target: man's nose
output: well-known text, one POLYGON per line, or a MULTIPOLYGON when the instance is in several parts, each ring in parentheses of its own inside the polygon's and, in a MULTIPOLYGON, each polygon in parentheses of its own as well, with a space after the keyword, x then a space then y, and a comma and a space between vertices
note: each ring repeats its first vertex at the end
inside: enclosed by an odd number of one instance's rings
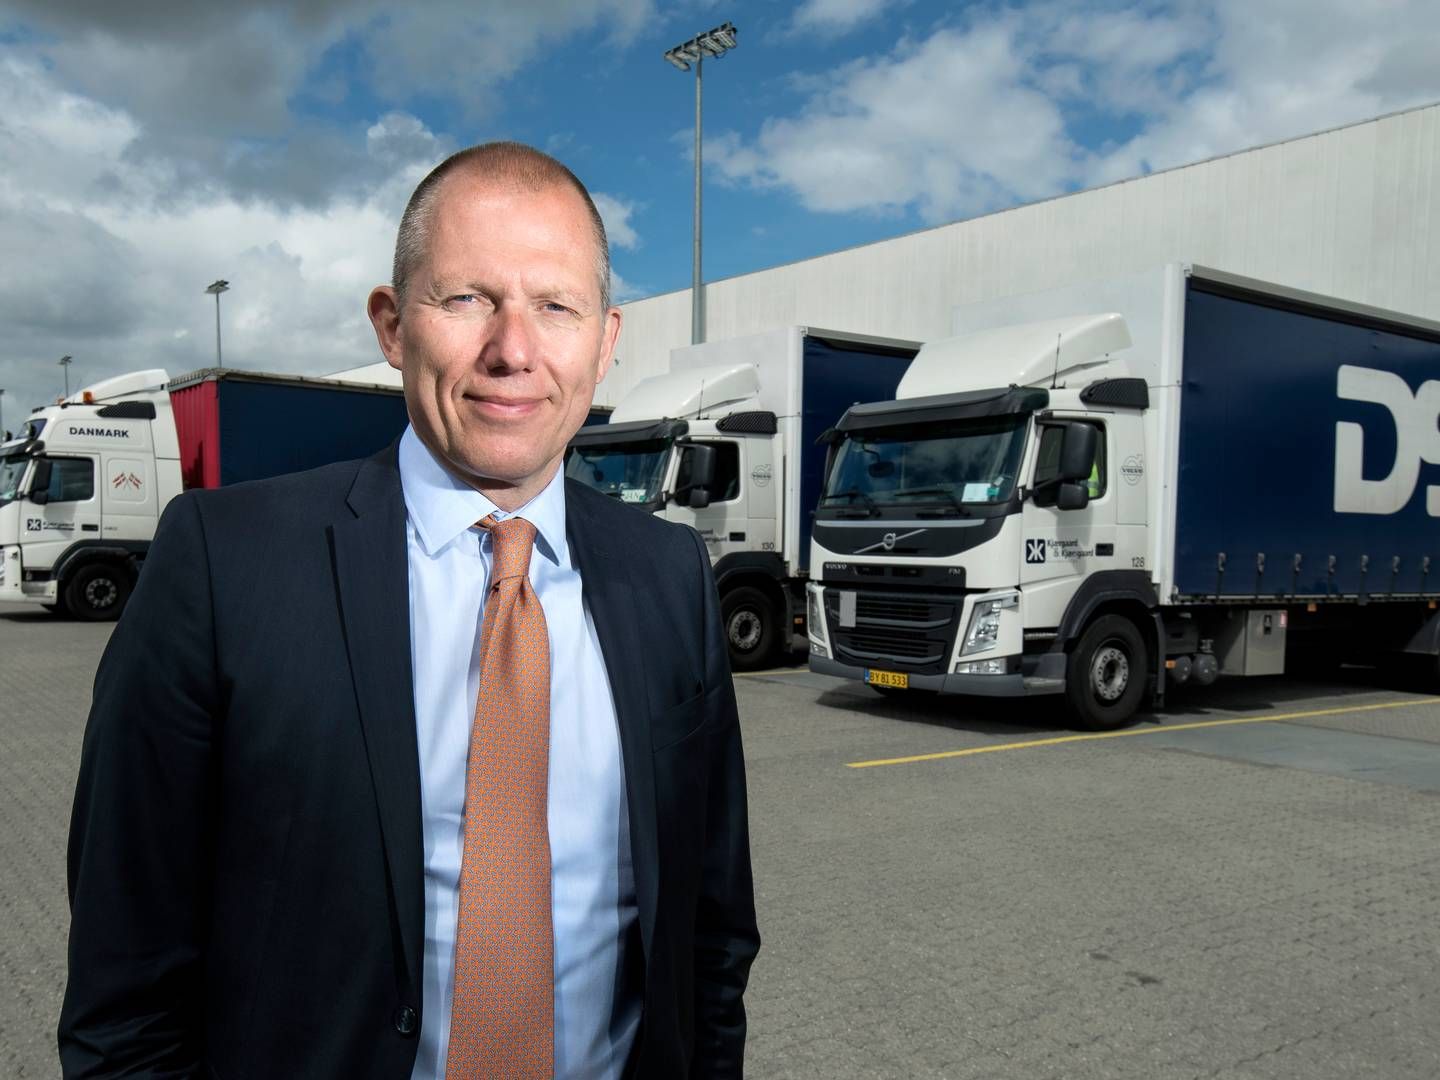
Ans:
POLYGON ((480 359, 488 371, 495 373, 525 370, 531 366, 534 348, 533 329, 527 312, 507 304, 501 304, 490 321, 489 333, 482 347, 480 359))

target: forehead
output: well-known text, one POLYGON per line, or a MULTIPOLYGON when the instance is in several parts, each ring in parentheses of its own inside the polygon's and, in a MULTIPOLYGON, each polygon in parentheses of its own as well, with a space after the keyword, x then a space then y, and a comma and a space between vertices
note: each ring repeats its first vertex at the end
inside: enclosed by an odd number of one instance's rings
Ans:
POLYGON ((551 183, 536 189, 481 175, 460 173, 444 178, 437 193, 430 222, 430 255, 436 272, 444 272, 445 265, 498 258, 537 259, 590 271, 597 259, 596 240, 588 209, 579 194, 567 185, 551 183))

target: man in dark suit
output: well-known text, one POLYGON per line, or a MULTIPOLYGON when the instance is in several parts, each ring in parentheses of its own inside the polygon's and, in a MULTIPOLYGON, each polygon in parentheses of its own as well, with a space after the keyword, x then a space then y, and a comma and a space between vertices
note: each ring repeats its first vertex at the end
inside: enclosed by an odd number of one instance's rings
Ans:
POLYGON ((622 317, 610 304, 604 228, 585 189, 559 162, 518 144, 487 144, 449 158, 415 191, 400 228, 393 285, 372 292, 369 309, 385 357, 402 371, 411 426, 397 445, 370 459, 177 499, 166 512, 139 583, 99 668, 78 781, 70 842, 70 975, 60 1022, 60 1055, 66 1076, 240 1077, 740 1077, 745 984, 758 943, 753 907, 741 742, 710 566, 697 535, 563 480, 562 455, 610 362, 622 317))

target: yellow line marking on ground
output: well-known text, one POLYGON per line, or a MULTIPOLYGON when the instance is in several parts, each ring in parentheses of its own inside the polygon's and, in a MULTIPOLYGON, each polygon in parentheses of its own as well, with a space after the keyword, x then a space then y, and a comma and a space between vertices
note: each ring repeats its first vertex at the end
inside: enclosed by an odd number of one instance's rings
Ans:
POLYGON ((1304 719, 1373 711, 1400 707, 1440 704, 1440 697, 1420 698, 1281 714, 1240 717, 1083 734, 991 745, 901 757, 847 763, 847 767, 855 769, 923 762, 1011 750, 1039 748, 1064 744, 1217 727, 1304 719))

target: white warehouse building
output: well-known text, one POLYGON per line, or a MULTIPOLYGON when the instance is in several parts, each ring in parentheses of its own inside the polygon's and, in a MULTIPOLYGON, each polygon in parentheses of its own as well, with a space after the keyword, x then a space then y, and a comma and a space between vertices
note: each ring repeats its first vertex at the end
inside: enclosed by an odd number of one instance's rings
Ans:
MULTIPOLYGON (((705 340, 722 340, 794 324, 923 341, 949 336, 956 305, 1061 287, 1171 262, 1187 262, 1440 321, 1440 103, 914 233, 704 285, 705 340)), ((691 343, 691 298, 689 288, 625 304, 619 361, 597 393, 596 404, 613 405, 641 379, 667 371, 670 349, 691 343)))

